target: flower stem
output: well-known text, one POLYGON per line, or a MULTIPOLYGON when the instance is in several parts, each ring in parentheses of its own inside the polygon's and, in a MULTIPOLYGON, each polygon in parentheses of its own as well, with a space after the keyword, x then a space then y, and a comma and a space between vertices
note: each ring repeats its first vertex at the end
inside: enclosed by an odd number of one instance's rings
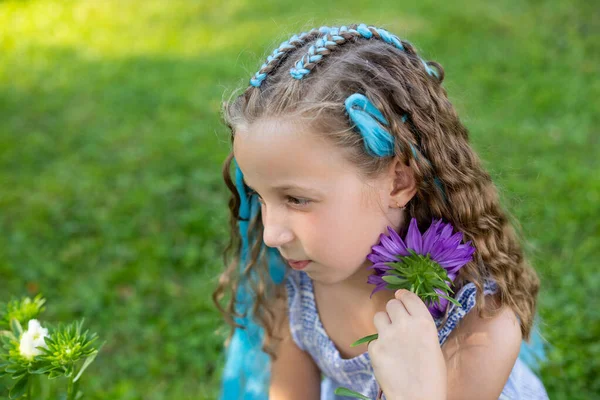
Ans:
POLYGON ((33 384, 31 377, 32 379, 31 375, 27 383, 27 399, 30 400, 32 397, 32 382, 33 384))
POLYGON ((75 400, 78 391, 78 387, 79 381, 75 382, 73 382, 74 377, 71 377, 68 384, 67 393, 67 400, 75 400))
POLYGON ((69 381, 67 391, 67 400, 72 400, 73 398, 72 391, 73 393, 73 382, 72 377, 69 381))

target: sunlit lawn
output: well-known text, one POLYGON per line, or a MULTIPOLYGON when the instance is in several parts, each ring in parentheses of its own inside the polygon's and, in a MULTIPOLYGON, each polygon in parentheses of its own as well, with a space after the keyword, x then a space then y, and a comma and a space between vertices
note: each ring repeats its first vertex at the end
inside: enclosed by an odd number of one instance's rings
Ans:
POLYGON ((600 84, 597 78, 599 17, 591 2, 457 1, 446 4, 432 0, 403 5, 397 1, 345 2, 342 10, 334 3, 177 1, 0 1, 0 299, 41 292, 49 299, 46 319, 68 321, 82 317, 108 344, 83 378, 89 399, 196 399, 217 397, 225 331, 210 299, 219 271, 227 224, 226 190, 220 179, 221 162, 229 150, 229 137, 219 121, 219 105, 235 88, 244 87, 267 53, 290 35, 319 25, 364 22, 384 27, 415 44, 424 58, 439 61, 446 70, 445 86, 469 130, 474 144, 502 191, 505 203, 520 221, 528 241, 527 250, 543 281, 539 311, 544 320, 543 333, 553 347, 542 375, 553 399, 589 399, 600 394, 600 311, 593 301, 600 286, 600 225, 597 219, 600 199, 598 119, 600 84))

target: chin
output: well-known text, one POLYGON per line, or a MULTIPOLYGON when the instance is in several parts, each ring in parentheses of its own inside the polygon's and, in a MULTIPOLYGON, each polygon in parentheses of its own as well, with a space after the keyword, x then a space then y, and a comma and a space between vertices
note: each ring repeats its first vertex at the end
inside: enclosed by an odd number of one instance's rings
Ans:
POLYGON ((343 281, 348 278, 334 274, 322 273, 311 271, 306 271, 306 274, 314 281, 319 283, 319 284, 328 286, 335 285, 343 281))

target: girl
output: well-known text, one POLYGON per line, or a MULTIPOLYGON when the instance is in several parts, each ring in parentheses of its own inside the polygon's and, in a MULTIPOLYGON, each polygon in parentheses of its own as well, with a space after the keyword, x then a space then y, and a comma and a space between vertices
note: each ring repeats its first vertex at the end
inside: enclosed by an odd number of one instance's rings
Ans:
POLYGON ((223 399, 342 399, 333 393, 340 385, 374 399, 381 388, 387 399, 547 399, 543 385, 518 356, 521 342, 530 336, 539 284, 536 275, 525 260, 516 235, 500 205, 496 189, 468 142, 468 130, 462 125, 441 84, 445 74, 439 63, 421 60, 412 45, 381 29, 363 24, 337 28, 322 27, 294 36, 277 47, 251 80, 248 89, 224 107, 224 119, 231 132, 233 150, 224 164, 224 179, 232 194, 230 202, 232 239, 227 253, 234 252, 212 298, 233 327, 224 374, 223 399), (368 283, 371 263, 366 257, 389 225, 402 236, 413 218, 422 232, 436 218, 452 224, 476 249, 473 260, 463 267, 453 283, 455 297, 463 306, 446 307, 445 314, 434 319, 420 299, 407 291, 378 291, 368 300, 374 286, 368 283), (354 340, 378 332, 378 340, 352 348, 354 340), (230 297, 225 307, 221 303, 226 294, 230 297))

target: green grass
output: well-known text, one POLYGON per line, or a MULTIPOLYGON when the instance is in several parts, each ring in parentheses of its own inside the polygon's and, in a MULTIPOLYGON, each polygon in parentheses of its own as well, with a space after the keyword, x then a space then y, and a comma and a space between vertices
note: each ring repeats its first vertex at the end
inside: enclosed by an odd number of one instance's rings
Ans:
POLYGON ((429 0, 403 6, 398 1, 346 2, 341 12, 338 5, 313 2, 121 1, 21 1, 0 1, 0 300, 40 291, 48 298, 47 320, 66 321, 81 318, 108 343, 83 378, 89 399, 192 399, 216 397, 222 364, 222 324, 209 296, 216 282, 227 231, 226 191, 220 177, 220 164, 230 148, 228 136, 218 117, 220 101, 238 87, 243 87, 273 48, 290 35, 314 26, 361 22, 382 26, 415 44, 424 58, 439 61, 446 70, 445 87, 471 133, 472 141, 501 190, 506 204, 521 223, 528 240, 527 251, 543 282, 539 311, 544 321, 543 334, 553 346, 541 375, 553 399, 591 399, 600 394, 600 312, 594 301, 600 288, 600 225, 597 218, 600 199, 600 145, 598 141, 600 82, 597 78, 599 17, 590 1, 460 1, 446 3, 429 0))

